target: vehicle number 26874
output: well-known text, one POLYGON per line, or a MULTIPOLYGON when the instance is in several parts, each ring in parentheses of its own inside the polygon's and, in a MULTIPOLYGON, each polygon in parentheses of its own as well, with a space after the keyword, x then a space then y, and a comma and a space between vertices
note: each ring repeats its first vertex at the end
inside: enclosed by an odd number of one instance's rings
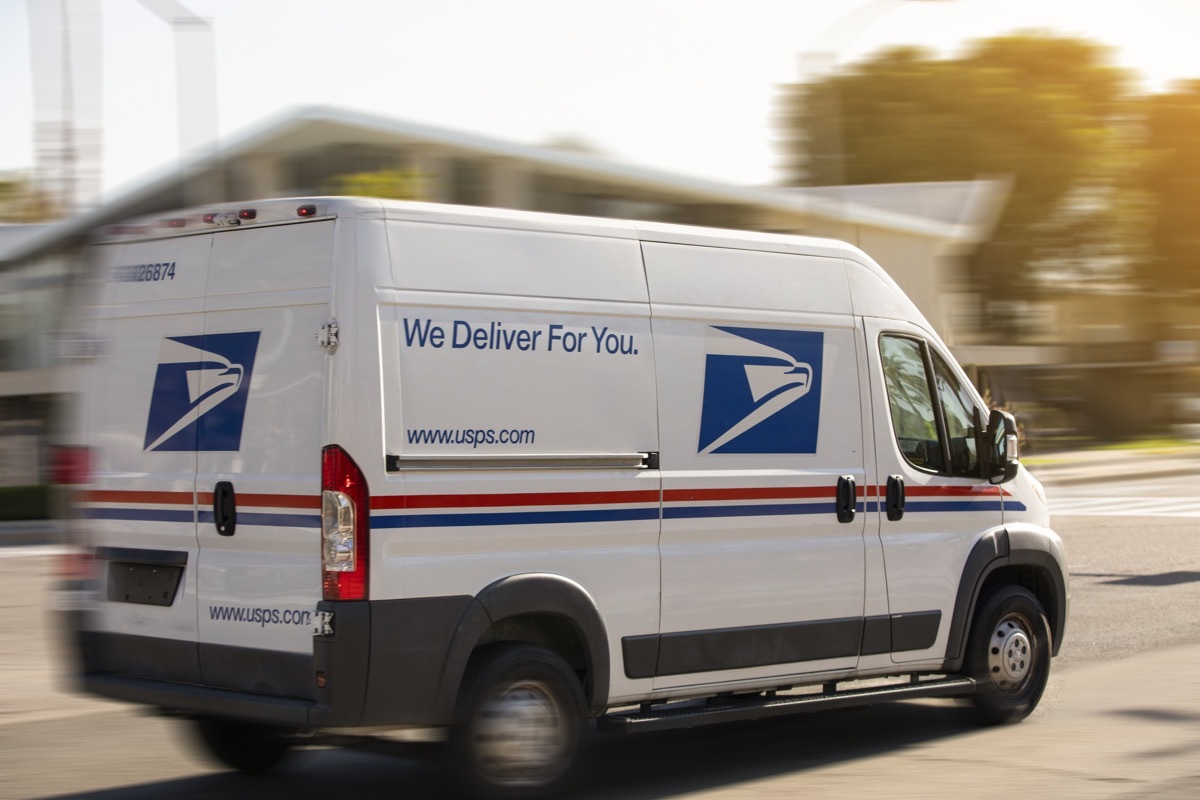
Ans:
POLYGON ((176 268, 176 262, 160 262, 162 263, 127 265, 122 265, 115 270, 114 280, 121 282, 148 282, 174 280, 176 268))

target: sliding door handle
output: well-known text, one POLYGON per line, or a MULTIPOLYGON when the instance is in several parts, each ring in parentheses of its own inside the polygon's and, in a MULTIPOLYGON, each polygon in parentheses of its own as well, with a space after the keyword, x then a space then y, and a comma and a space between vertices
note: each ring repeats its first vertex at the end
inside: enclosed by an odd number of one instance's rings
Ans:
POLYGON ((903 518, 905 505, 905 484, 901 475, 893 475, 888 478, 886 489, 886 512, 888 521, 897 521, 903 518))
POLYGON ((841 476, 838 480, 836 494, 836 507, 837 519, 839 523, 848 523, 854 520, 856 505, 856 485, 852 476, 841 476))
POLYGON ((213 514, 215 527, 219 534, 225 536, 233 536, 236 530, 237 515, 236 510, 236 498, 232 482, 222 481, 216 484, 213 495, 213 514))

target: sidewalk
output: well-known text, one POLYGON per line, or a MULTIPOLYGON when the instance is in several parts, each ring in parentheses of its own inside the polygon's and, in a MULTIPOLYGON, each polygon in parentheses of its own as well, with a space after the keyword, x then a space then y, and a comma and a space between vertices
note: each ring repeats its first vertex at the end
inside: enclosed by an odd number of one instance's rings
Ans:
POLYGON ((1034 476, 1047 485, 1064 486, 1117 480, 1178 477, 1188 475, 1200 475, 1200 444, 1183 444, 1174 447, 1131 449, 1084 450, 1034 455, 1023 461, 1034 476))

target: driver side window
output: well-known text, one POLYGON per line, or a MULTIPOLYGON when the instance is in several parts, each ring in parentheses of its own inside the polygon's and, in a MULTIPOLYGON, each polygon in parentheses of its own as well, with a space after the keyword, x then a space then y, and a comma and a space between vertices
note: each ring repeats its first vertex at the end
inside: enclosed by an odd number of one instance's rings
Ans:
POLYGON ((970 394, 962 385, 945 361, 922 340, 903 335, 882 335, 879 345, 893 429, 899 449, 908 462, 919 469, 959 477, 980 477, 977 438, 981 415, 970 394))

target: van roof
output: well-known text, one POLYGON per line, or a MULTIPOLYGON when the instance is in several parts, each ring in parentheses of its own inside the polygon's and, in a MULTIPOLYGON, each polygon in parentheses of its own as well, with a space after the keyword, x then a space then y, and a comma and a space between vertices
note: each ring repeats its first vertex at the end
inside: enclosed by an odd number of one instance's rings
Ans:
POLYGON ((346 216, 546 231, 677 244, 783 252, 846 258, 872 263, 859 248, 838 240, 806 236, 578 216, 541 212, 360 197, 295 197, 207 205, 154 214, 103 227, 93 241, 106 242, 165 238, 235 228, 245 228, 346 216))

